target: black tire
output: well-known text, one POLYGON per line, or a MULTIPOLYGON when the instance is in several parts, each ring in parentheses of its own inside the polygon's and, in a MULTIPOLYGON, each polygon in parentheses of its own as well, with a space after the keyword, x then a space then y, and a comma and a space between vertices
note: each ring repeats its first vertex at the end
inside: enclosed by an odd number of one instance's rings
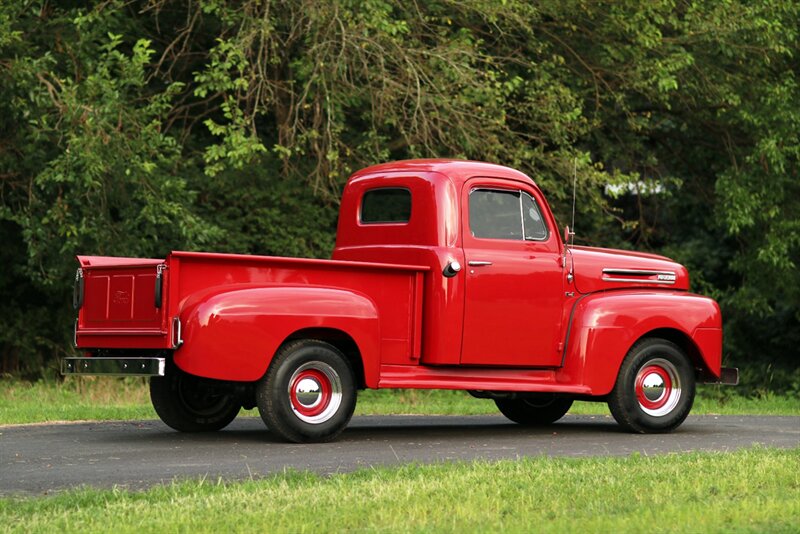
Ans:
POLYGON ((169 361, 164 376, 150 378, 150 396, 154 409, 162 421, 173 429, 183 432, 195 432, 216 431, 225 427, 234 420, 241 408, 241 403, 237 397, 221 384, 216 384, 210 380, 200 378, 183 372, 169 361))
POLYGON ((300 443, 331 441, 341 433, 350 421, 356 404, 356 385, 353 371, 348 360, 336 347, 320 340, 300 340, 285 344, 276 354, 267 372, 256 387, 257 403, 261 417, 269 429, 287 441, 300 443))
POLYGON ((686 419, 692 407, 695 394, 695 373, 690 361, 682 349, 671 341, 659 338, 647 338, 636 343, 628 353, 620 369, 614 388, 608 398, 608 406, 614 418, 624 429, 638 433, 661 433, 673 431, 686 419))
POLYGON ((561 397, 550 394, 541 394, 512 399, 495 399, 495 403, 502 414, 512 421, 525 426, 542 426, 551 424, 564 416, 569 411, 574 399, 567 397, 561 397))

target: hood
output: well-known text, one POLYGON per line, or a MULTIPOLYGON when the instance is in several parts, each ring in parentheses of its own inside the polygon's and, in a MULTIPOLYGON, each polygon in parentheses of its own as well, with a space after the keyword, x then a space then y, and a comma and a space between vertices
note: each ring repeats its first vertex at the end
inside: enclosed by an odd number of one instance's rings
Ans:
POLYGON ((581 293, 588 293, 605 290, 627 288, 670 289, 689 290, 689 278, 687 268, 672 260, 659 255, 619 250, 588 247, 572 246, 571 251, 576 289, 581 293))

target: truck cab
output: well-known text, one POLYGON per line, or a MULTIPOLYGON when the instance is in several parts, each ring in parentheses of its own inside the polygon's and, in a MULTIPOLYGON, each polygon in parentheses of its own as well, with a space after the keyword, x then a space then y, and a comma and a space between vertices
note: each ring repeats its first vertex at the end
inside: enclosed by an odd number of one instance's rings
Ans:
POLYGON ((168 425, 183 431, 222 429, 244 407, 257 406, 268 427, 290 441, 332 440, 348 423, 360 388, 434 388, 467 390, 476 397, 493 399, 504 416, 522 425, 550 424, 565 414, 574 399, 604 401, 622 427, 638 432, 666 432, 678 427, 690 411, 697 381, 736 383, 738 372, 721 367, 722 333, 720 309, 714 300, 690 293, 687 269, 665 256, 566 245, 541 189, 524 173, 494 164, 454 160, 415 160, 378 165, 359 171, 348 180, 342 196, 335 249, 331 261, 175 251, 164 260, 80 257, 76 345, 89 355, 64 361, 65 374, 126 374, 125 369, 147 369, 155 410, 168 425), (153 306, 143 301, 155 291, 153 306))
POLYGON ((409 262, 425 265, 443 276, 428 278, 426 288, 423 363, 441 365, 556 367, 562 362, 559 350, 564 324, 565 293, 570 289, 564 264, 564 250, 554 218, 539 189, 530 178, 517 171, 496 165, 454 161, 415 161, 399 165, 391 164, 365 169, 352 177, 343 192, 334 258, 361 261, 409 262))

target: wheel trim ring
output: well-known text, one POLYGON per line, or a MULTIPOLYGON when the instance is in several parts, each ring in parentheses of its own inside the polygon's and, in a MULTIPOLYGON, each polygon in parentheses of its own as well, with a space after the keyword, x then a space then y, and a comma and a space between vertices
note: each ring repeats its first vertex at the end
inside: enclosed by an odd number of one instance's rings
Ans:
POLYGON ((674 364, 662 358, 657 358, 650 361, 637 372, 634 389, 636 398, 641 410, 649 416, 660 417, 670 414, 679 403, 682 393, 680 379, 677 369, 674 364), (660 379, 660 387, 664 390, 656 398, 652 398, 652 387, 648 388, 648 380, 651 384, 657 384, 660 379))
POLYGON ((341 379, 335 369, 327 363, 319 361, 313 361, 300 366, 291 376, 288 385, 288 394, 289 404, 295 416, 303 422, 311 424, 321 424, 331 419, 337 412, 342 403, 342 384, 341 379), (316 383, 319 388, 319 399, 311 403, 305 403, 297 394, 303 394, 300 383, 309 384, 308 380, 316 383))

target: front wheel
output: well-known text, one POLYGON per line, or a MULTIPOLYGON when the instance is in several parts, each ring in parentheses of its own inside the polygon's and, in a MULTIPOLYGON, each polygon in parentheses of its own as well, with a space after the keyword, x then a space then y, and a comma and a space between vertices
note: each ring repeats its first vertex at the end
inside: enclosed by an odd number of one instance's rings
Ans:
POLYGON ((512 421, 525 426, 541 426, 551 424, 564 416, 570 408, 573 402, 573 398, 556 396, 552 394, 538 394, 521 398, 507 399, 498 398, 494 401, 502 414, 512 421))
POLYGON ((286 344, 277 353, 266 374, 257 386, 257 403, 261 417, 269 429, 288 441, 297 442, 323 442, 332 440, 345 429, 353 413, 356 402, 356 387, 354 375, 349 361, 336 347, 319 340, 301 340, 286 344))
POLYGON ((217 431, 225 427, 236 417, 242 406, 238 398, 223 385, 185 373, 169 361, 165 376, 150 378, 150 396, 154 409, 162 421, 173 429, 183 432, 217 431))
POLYGON ((631 348, 620 369, 615 386, 608 399, 609 408, 616 421, 625 429, 639 433, 649 433, 670 432, 679 426, 687 417, 691 409, 695 394, 695 380, 693 367, 682 349, 670 341, 658 338, 648 338, 637 343, 631 348))

